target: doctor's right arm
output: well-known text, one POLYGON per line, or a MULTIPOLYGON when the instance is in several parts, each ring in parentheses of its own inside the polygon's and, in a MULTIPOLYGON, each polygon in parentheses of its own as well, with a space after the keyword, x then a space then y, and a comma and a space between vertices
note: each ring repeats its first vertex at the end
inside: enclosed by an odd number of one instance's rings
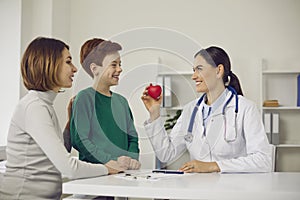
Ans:
POLYGON ((176 158, 183 153, 186 148, 184 138, 184 134, 181 130, 182 118, 180 117, 172 130, 171 134, 167 133, 164 127, 164 120, 160 116, 160 107, 162 100, 162 96, 157 100, 150 97, 147 93, 147 87, 141 98, 144 104, 150 115, 150 119, 149 119, 144 123, 146 132, 149 139, 151 143, 156 155, 161 162, 167 162, 171 161, 176 158))
POLYGON ((169 162, 179 157, 186 150, 186 146, 184 138, 185 133, 181 131, 181 116, 178 120, 176 124, 173 128, 170 134, 167 133, 164 127, 164 120, 160 117, 155 120, 156 121, 150 122, 149 121, 149 120, 144 123, 145 127, 146 133, 151 143, 156 155, 161 162, 169 162))
POLYGON ((183 153, 186 147, 184 139, 184 133, 180 131, 181 129, 181 116, 178 120, 176 124, 173 128, 171 134, 167 133, 164 126, 164 120, 160 116, 160 106, 162 102, 162 94, 158 100, 154 99, 148 95, 147 87, 143 92, 143 96, 141 98, 145 106, 149 113, 150 117, 144 124, 147 135, 151 143, 156 155, 161 162, 167 162, 171 161, 183 153))

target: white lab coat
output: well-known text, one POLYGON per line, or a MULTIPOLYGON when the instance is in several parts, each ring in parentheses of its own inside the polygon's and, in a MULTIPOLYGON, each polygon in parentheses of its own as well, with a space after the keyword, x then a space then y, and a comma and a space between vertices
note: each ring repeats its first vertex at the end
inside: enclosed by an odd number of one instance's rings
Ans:
MULTIPOLYGON (((206 130, 206 137, 203 133, 203 124, 202 113, 203 101, 200 105, 196 115, 193 130, 193 142, 184 141, 184 137, 187 133, 188 128, 192 112, 198 100, 197 99, 189 103, 184 107, 181 115, 176 124, 169 135, 164 128, 164 120, 160 117, 151 123, 145 122, 145 129, 158 159, 164 162, 172 161, 182 154, 186 149, 189 151, 191 160, 210 161, 216 161, 222 173, 223 172, 270 172, 272 168, 272 150, 267 138, 261 118, 261 116, 255 104, 244 97, 239 95, 239 105, 237 117, 237 139, 233 142, 226 142, 224 139, 225 128, 222 112, 223 107, 226 101, 216 110, 209 117, 206 130)), ((227 106, 225 113, 227 123, 226 126, 226 135, 227 139, 231 139, 235 137, 235 98, 233 98, 227 106)), ((231 92, 227 93, 226 100, 230 97, 231 92)))

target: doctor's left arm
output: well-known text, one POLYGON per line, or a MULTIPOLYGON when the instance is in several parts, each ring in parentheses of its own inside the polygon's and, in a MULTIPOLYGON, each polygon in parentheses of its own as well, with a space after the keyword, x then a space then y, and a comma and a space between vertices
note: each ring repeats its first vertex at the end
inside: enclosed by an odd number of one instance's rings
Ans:
POLYGON ((242 124, 243 133, 237 133, 239 134, 243 134, 245 138, 245 143, 246 155, 235 158, 225 160, 217 161, 217 163, 221 170, 221 172, 270 172, 272 169, 272 151, 265 132, 261 117, 258 109, 254 103, 250 103, 244 110, 240 109, 243 113, 243 117, 242 124))
POLYGON ((188 162, 187 162, 183 164, 179 170, 189 173, 193 173, 195 172, 202 173, 219 172, 220 172, 220 169, 217 163, 215 162, 205 162, 197 160, 193 160, 188 162))

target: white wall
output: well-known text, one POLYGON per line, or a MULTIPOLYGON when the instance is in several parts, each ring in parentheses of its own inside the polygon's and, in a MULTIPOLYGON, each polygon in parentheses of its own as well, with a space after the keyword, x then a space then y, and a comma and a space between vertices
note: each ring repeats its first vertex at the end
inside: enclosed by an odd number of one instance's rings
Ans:
MULTIPOLYGON (((60 39, 69 44, 69 23, 70 25, 69 16, 70 16, 69 9, 69 0, 22 0, 22 37, 21 35, 22 42, 22 53, 24 52, 28 44, 35 38, 39 36, 52 37, 60 39)), ((67 104, 71 95, 71 89, 65 89, 65 92, 58 94, 54 104, 61 127, 64 128, 66 122, 67 116, 67 104)), ((21 89, 20 93, 22 97, 28 92, 21 81, 20 85, 21 89)))
MULTIPOLYGON (((69 0, 14 0, 0 0, 0 24, 1 30, 0 45, 0 56, 2 64, 0 76, 0 85, 2 93, 5 94, 5 98, 2 98, 0 106, 1 107, 0 122, 1 133, 0 134, 0 145, 6 145, 7 132, 12 112, 20 98, 24 96, 27 92, 20 77, 20 63, 21 57, 26 48, 31 41, 38 36, 53 37, 57 38, 69 43, 69 37, 70 23, 69 19, 70 15, 69 10, 69 0)), ((68 101, 71 95, 72 90, 66 89, 64 93, 58 95, 54 104, 62 128, 64 127, 67 116, 66 109, 68 101)))
MULTIPOLYGON (((240 79, 245 96, 254 101, 259 105, 261 104, 259 97, 260 93, 259 77, 261 59, 264 58, 277 68, 299 68, 300 45, 300 0, 226 0, 222 1, 216 0, 191 0, 187 1, 161 0, 144 1, 136 0, 112 0, 108 1, 90 0, 72 0, 71 5, 70 30, 70 43, 73 49, 78 50, 73 54, 78 67, 79 50, 84 41, 93 37, 99 37, 115 39, 124 46, 125 52, 122 59, 123 67, 123 78, 127 78, 125 74, 151 63, 157 62, 157 58, 161 57, 162 63, 172 68, 190 70, 192 65, 181 62, 180 55, 176 58, 168 52, 161 53, 158 48, 150 53, 145 44, 140 44, 141 49, 128 53, 126 48, 139 44, 139 40, 152 41, 155 45, 156 39, 155 35, 147 34, 134 34, 129 37, 119 37, 134 29, 141 29, 145 27, 155 27, 175 31, 198 43, 199 47, 207 47, 211 45, 221 46, 227 51, 231 58, 233 69, 240 79)), ((143 107, 142 101, 129 99, 136 121, 137 127, 142 127, 143 120, 147 117, 147 113, 143 107)), ((173 48, 172 44, 182 44, 182 40, 173 40, 168 47, 173 48)), ((148 75, 145 71, 138 75, 148 80, 148 75)), ((162 40, 170 41, 170 36, 162 34, 162 40)), ((195 52, 194 47, 188 50, 192 57, 195 52)), ((130 80, 134 85, 135 80, 130 80)), ((136 85, 137 89, 142 85, 136 85)), ((134 96, 138 98, 139 94, 134 96)))
MULTIPOLYGON (((240 78, 244 90, 247 97, 259 103, 257 96, 259 95, 259 64, 261 58, 265 58, 280 67, 297 67, 300 51, 298 46, 300 43, 300 1, 296 0, 227 0, 223 1, 215 0, 196 0, 182 1, 166 0, 162 1, 158 0, 147 1, 133 0, 127 1, 113 0, 109 1, 87 0, 75 0, 71 2, 71 43, 73 49, 79 49, 81 44, 88 38, 95 37, 100 37, 109 38, 129 30, 142 27, 155 27, 168 28, 182 33, 197 41, 201 46, 206 47, 212 45, 217 45, 222 47, 228 52, 232 59, 233 70, 240 78)), ((150 59, 136 57, 135 61, 128 63, 123 62, 126 66, 125 71, 137 65, 135 63, 147 63, 150 59)))
MULTIPOLYGON (((31 41, 35 38, 41 36, 51 36, 52 12, 52 5, 51 0, 45 0, 41 1, 37 0, 23 0, 22 3, 22 8, 20 12, 22 14, 21 23, 22 24, 21 29, 21 56, 22 56, 26 48, 31 41)), ((21 78, 20 83, 20 95, 21 99, 27 92, 27 89, 25 88, 21 78)))
POLYGON ((0 34, 0 58, 1 62, 0 73, 0 88, 1 92, 0 115, 0 146, 6 145, 7 141, 7 136, 10 120, 11 117, 16 104, 19 98, 19 83, 18 85, 20 73, 19 67, 20 59, 20 49, 21 43, 20 39, 21 27, 21 0, 0 0, 0 25, 1 29, 0 34))

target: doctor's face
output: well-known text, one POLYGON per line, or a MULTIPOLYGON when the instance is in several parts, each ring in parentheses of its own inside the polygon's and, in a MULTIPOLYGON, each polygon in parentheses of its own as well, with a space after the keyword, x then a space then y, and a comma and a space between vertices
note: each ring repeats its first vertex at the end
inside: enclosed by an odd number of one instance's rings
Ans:
POLYGON ((217 68, 214 67, 206 62, 206 60, 201 56, 199 55, 195 57, 194 62, 193 70, 194 72, 191 78, 195 81, 196 87, 196 91, 200 93, 200 92, 207 93, 215 88, 217 83, 217 78, 216 76, 217 72, 217 68))

